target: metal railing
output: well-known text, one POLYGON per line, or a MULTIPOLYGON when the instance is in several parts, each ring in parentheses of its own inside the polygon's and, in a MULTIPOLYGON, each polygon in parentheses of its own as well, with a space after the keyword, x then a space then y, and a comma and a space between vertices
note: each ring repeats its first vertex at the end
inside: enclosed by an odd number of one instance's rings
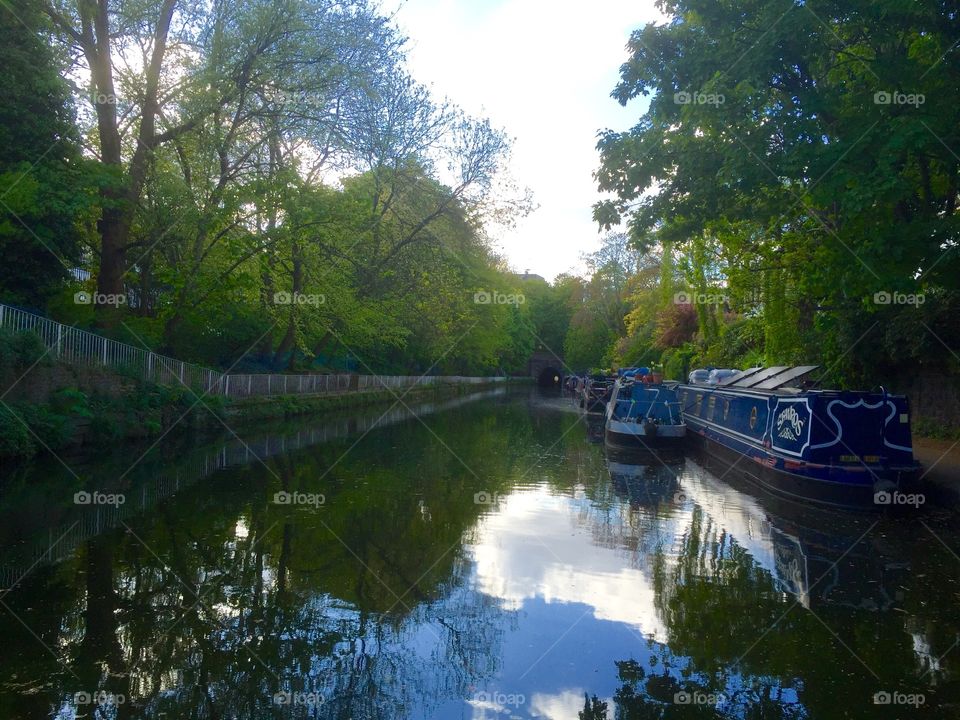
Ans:
POLYGON ((352 375, 346 374, 227 374, 159 354, 66 325, 23 310, 0 304, 0 327, 15 331, 32 331, 40 337, 51 356, 68 363, 101 366, 130 372, 147 381, 162 385, 185 386, 197 392, 234 399, 283 395, 327 394, 384 389, 397 389, 440 384, 478 384, 506 381, 505 377, 352 375))

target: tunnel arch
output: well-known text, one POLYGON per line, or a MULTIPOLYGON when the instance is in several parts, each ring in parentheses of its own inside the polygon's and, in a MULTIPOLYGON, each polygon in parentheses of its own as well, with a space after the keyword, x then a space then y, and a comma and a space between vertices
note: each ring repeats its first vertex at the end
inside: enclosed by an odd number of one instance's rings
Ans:
POLYGON ((564 376, 562 370, 552 366, 547 366, 541 370, 537 377, 537 382, 540 387, 560 387, 564 376))

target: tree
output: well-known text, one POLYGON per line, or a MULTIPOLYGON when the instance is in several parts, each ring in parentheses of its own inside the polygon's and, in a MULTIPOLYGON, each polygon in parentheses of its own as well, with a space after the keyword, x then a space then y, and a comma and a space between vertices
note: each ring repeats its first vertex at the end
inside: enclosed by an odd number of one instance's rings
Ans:
POLYGON ((626 235, 622 233, 608 233, 603 239, 600 249, 584 258, 592 273, 579 296, 566 338, 564 348, 567 363, 576 370, 608 366, 614 363, 616 341, 626 334, 625 317, 629 309, 626 300, 628 281, 638 270, 641 255, 630 244, 626 235))
MULTIPOLYGON (((949 7, 932 3, 904 5, 864 0, 841 4, 822 1, 790 5, 750 2, 727 8, 701 0, 670 0, 663 9, 675 18, 668 25, 648 26, 633 33, 614 97, 622 103, 650 95, 649 109, 629 132, 604 132, 600 138, 601 166, 596 176, 600 189, 615 196, 595 206, 595 219, 606 228, 626 220, 635 244, 670 243, 679 250, 709 239, 717 242, 715 257, 700 256, 700 270, 719 262, 730 271, 731 295, 748 296, 766 325, 769 359, 787 362, 803 357, 854 372, 854 365, 875 365, 875 355, 861 346, 848 353, 873 323, 892 311, 871 301, 876 291, 922 292, 956 288, 960 259, 956 256, 960 165, 952 149, 957 143, 957 110, 945 88, 955 88, 960 75, 950 51, 959 38, 949 7)), ((702 333, 715 333, 701 316, 702 333)))
MULTIPOLYGON (((317 0, 290 2, 264 0, 236 5, 222 2, 190 6, 177 0, 163 0, 144 4, 101 0, 71 4, 63 0, 47 0, 45 10, 76 55, 77 72, 90 75, 90 93, 97 126, 87 133, 98 159, 111 178, 101 188, 98 291, 109 294, 122 294, 135 219, 157 152, 172 144, 182 161, 186 156, 181 140, 205 127, 215 140, 207 146, 219 168, 209 185, 204 184, 205 177, 196 178, 207 203, 202 204, 195 242, 201 256, 206 245, 211 212, 215 212, 230 186, 264 139, 248 137, 247 128, 262 118, 266 90, 285 91, 306 79, 309 93, 327 78, 309 77, 309 68, 321 65, 326 45, 311 45, 327 18, 334 24, 342 16, 363 16, 365 5, 362 1, 341 4, 317 0), (288 74, 278 77, 280 67, 288 74)), ((185 163, 186 184, 190 185, 193 174, 185 163)))
POLYGON ((81 239, 92 201, 93 177, 81 157, 68 84, 60 77, 61 60, 45 39, 49 29, 38 2, 30 1, 0 8, 0 65, 4 70, 4 99, 0 106, 0 252, 4 258, 0 278, 5 300, 39 306, 58 289, 70 269, 79 265, 81 239))

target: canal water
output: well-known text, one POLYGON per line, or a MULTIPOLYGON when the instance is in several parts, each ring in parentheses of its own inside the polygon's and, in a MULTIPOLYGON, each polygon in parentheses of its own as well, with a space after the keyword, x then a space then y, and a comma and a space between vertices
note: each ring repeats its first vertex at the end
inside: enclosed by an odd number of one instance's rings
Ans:
POLYGON ((953 511, 930 503, 894 516, 825 512, 776 501, 751 488, 737 472, 690 454, 608 454, 597 431, 562 396, 502 389, 453 400, 287 423, 205 444, 162 443, 153 449, 47 461, 4 474, 0 502, 0 718, 587 718, 960 718, 960 525, 953 511))

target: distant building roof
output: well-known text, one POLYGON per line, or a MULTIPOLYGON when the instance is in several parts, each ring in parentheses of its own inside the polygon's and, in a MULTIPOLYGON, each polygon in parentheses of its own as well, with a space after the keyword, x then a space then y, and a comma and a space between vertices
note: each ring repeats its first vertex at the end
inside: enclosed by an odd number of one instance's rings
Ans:
POLYGON ((543 282, 546 282, 545 278, 539 275, 534 273, 525 272, 523 273, 517 273, 516 276, 522 280, 539 280, 543 282))

